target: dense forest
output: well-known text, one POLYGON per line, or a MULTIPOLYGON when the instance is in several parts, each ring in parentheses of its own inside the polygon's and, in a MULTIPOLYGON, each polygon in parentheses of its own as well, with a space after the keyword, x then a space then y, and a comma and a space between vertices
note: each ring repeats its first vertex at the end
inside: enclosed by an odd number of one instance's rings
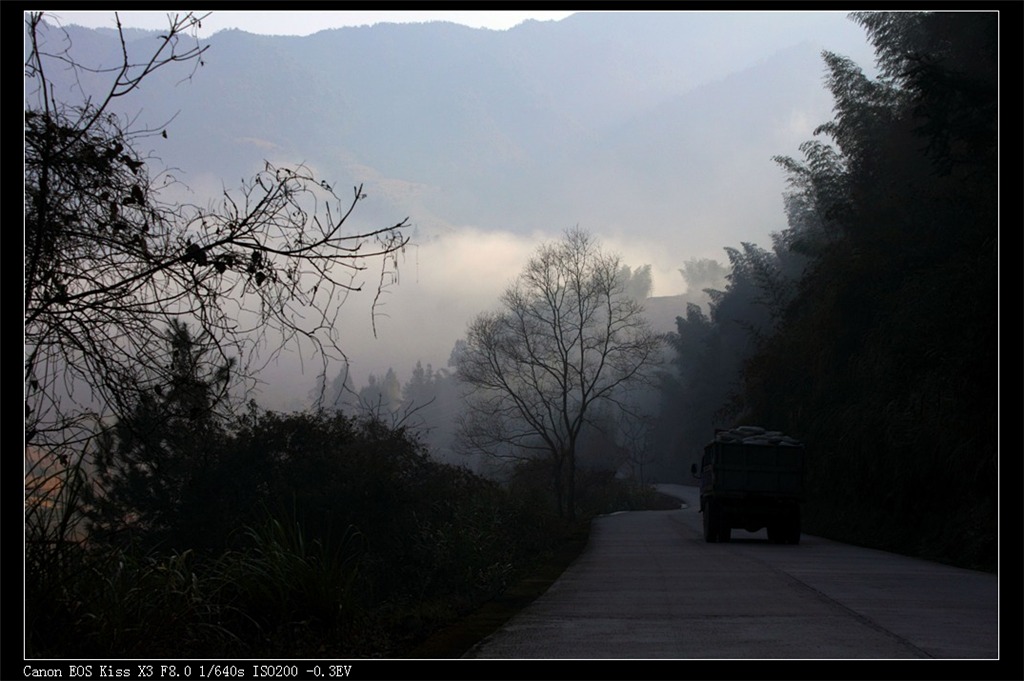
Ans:
POLYGON ((670 334, 654 338, 640 314, 651 276, 591 248, 586 233, 571 232, 563 245, 543 245, 520 281, 541 283, 507 291, 508 316, 480 316, 445 368, 418 364, 403 386, 393 371, 353 387, 347 372, 321 375, 304 412, 276 413, 245 399, 254 348, 299 338, 327 357, 345 359, 330 323, 350 292, 350 281, 323 264, 385 272, 408 238, 404 221, 350 237, 340 228, 362 197, 346 200, 309 171, 270 166, 244 185, 238 199, 210 209, 166 204, 133 145, 145 134, 104 113, 110 99, 130 95, 154 70, 199 62, 205 53, 188 35, 198 17, 183 16, 151 62, 124 71, 107 98, 68 107, 47 95, 45 29, 38 14, 27 17, 26 91, 25 132, 26 653, 33 657, 401 657, 431 632, 503 592, 601 513, 654 506, 653 482, 688 482, 688 469, 717 427, 756 423, 799 436, 808 451, 804 529, 811 534, 993 572, 998 554, 998 15, 991 13, 862 12, 851 15, 876 47, 876 79, 839 54, 823 54, 836 114, 793 156, 775 158, 788 175, 785 228, 766 247, 750 242, 724 246, 729 266, 693 260, 681 272, 692 283, 706 282, 710 304, 691 303, 670 334), (558 386, 572 435, 529 426, 531 414, 552 404, 517 349, 561 345, 519 319, 563 320, 561 306, 538 312, 536 303, 565 295, 580 310, 587 303, 634 334, 617 349, 588 315, 565 318, 576 331, 582 365, 561 368, 593 381, 575 402, 558 386), (479 369, 506 352, 501 384, 538 388, 530 410, 498 414, 470 390, 492 379, 479 369), (479 436, 510 433, 501 442, 504 464, 486 455, 479 436), (488 416, 490 420, 456 423, 452 411, 488 416))
POLYGON ((998 40, 995 14, 858 13, 852 17, 864 27, 876 49, 880 76, 871 81, 848 59, 825 53, 836 118, 818 128, 820 138, 801 145, 802 158, 778 157, 789 175, 788 228, 774 236, 770 251, 749 242, 727 250, 732 269, 726 290, 714 292, 709 315, 692 305, 673 338, 679 371, 670 384, 668 408, 686 419, 681 441, 693 443, 707 439, 709 424, 755 423, 802 435, 809 450, 806 531, 837 539, 978 568, 995 570, 997 553, 998 373, 998 40))

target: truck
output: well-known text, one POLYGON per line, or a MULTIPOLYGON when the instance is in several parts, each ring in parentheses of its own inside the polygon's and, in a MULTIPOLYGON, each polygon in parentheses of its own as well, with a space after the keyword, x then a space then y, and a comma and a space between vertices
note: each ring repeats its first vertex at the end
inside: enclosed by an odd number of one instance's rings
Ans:
POLYGON ((742 426, 728 430, 716 430, 714 440, 705 446, 699 470, 696 463, 691 465, 691 474, 699 479, 700 501, 704 540, 710 543, 730 541, 732 528, 739 528, 754 532, 766 527, 769 542, 783 544, 799 544, 801 532, 801 505, 804 495, 804 444, 781 433, 754 426, 742 426))

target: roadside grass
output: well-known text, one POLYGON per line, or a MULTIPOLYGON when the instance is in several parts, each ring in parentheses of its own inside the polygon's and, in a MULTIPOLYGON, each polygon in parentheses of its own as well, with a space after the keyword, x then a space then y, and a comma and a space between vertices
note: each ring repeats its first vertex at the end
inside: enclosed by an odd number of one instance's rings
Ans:
MULTIPOLYGON (((392 508, 391 523, 378 522, 369 537, 350 525, 318 524, 314 531, 293 512, 265 510, 239 533, 239 546, 223 551, 174 550, 162 552, 133 541, 123 545, 105 545, 78 538, 74 531, 82 519, 77 467, 50 476, 62 484, 30 487, 26 503, 26 651, 30 657, 316 657, 457 658, 542 594, 586 548, 591 518, 620 510, 679 509, 680 501, 657 493, 652 486, 617 480, 610 474, 589 471, 581 475, 575 522, 554 514, 548 487, 533 487, 529 479, 512 493, 454 470, 431 467, 415 476, 418 505, 392 508)), ((398 478, 394 486, 410 485, 398 478)))
MULTIPOLYGON (((502 593, 454 622, 436 631, 410 649, 402 658, 415 659, 459 659, 475 645, 494 632, 543 594, 585 550, 589 538, 590 520, 577 523, 554 550, 541 557, 531 569, 502 593)), ((634 510, 675 510, 680 508, 680 499, 657 492, 646 497, 644 507, 634 510)))

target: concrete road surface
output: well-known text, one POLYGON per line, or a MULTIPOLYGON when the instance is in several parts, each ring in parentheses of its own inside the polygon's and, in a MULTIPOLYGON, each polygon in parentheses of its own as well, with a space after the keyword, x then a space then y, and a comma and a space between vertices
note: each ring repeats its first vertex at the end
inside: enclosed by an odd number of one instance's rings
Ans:
POLYGON ((703 541, 695 487, 658 486, 684 502, 679 511, 651 511, 614 514, 594 520, 588 548, 543 596, 463 656, 469 658, 537 659, 737 659, 886 659, 909 658, 994 659, 999 656, 998 577, 804 535, 799 546, 769 544, 763 530, 756 534, 734 529, 731 543, 709 544, 703 541))

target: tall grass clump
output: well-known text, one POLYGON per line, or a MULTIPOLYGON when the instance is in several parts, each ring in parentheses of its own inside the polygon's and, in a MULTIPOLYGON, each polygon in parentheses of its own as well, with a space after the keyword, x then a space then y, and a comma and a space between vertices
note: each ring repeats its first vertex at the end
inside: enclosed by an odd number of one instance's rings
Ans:
POLYGON ((365 549, 364 538, 355 527, 349 526, 343 531, 327 531, 316 537, 310 537, 302 523, 291 514, 278 517, 267 513, 261 523, 243 529, 245 548, 226 552, 217 562, 217 574, 223 585, 222 598, 238 616, 234 618, 236 630, 244 633, 249 643, 265 653, 274 649, 294 653, 296 644, 309 645, 309 640, 319 640, 331 634, 340 637, 346 627, 357 619, 358 600, 354 592, 360 559, 365 549))
POLYGON ((27 462, 25 478, 24 519, 25 592, 26 602, 26 648, 28 653, 45 656, 55 645, 59 650, 60 644, 50 640, 55 632, 69 632, 76 616, 79 583, 85 570, 84 551, 81 528, 82 518, 80 510, 83 487, 86 483, 81 465, 82 457, 76 457, 67 464, 61 460, 41 457, 27 462))
POLYGON ((25 546, 26 654, 30 657, 175 657, 183 650, 219 654, 237 645, 233 634, 220 625, 223 610, 217 596, 220 581, 210 578, 198 564, 192 551, 163 556, 143 551, 134 546, 114 548, 90 543, 87 533, 83 491, 88 482, 80 455, 66 465, 30 466, 25 483, 25 546))

